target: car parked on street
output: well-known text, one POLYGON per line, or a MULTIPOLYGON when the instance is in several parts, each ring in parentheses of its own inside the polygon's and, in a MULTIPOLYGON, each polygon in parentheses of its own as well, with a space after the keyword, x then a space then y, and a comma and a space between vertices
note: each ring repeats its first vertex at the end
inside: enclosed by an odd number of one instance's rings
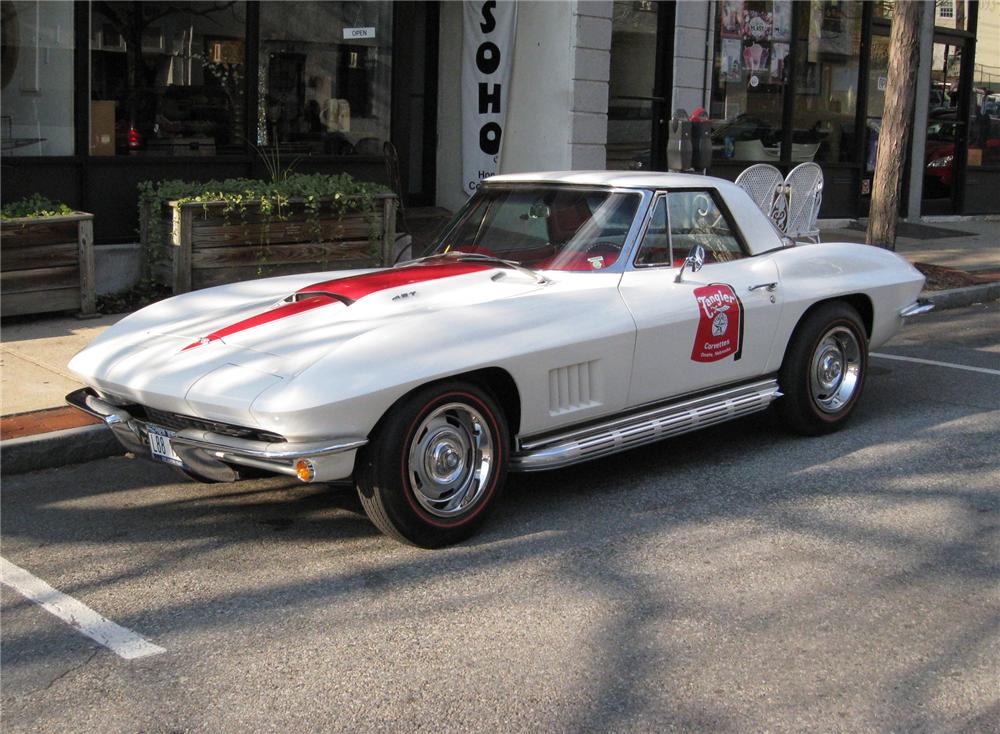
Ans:
POLYGON ((902 258, 879 248, 842 242, 797 246, 782 235, 744 192, 729 181, 694 175, 607 171, 518 174, 489 178, 451 222, 431 255, 387 269, 290 275, 212 288, 171 298, 136 312, 109 329, 71 361, 70 367, 89 387, 67 396, 70 403, 103 419, 130 452, 169 464, 200 481, 231 481, 254 470, 293 476, 309 483, 351 479, 373 524, 400 540, 431 548, 459 541, 473 534, 496 504, 508 472, 552 469, 600 457, 773 407, 791 429, 811 436, 840 428, 854 412, 865 383, 869 349, 889 340, 907 316, 929 309, 916 301, 925 278, 902 258))

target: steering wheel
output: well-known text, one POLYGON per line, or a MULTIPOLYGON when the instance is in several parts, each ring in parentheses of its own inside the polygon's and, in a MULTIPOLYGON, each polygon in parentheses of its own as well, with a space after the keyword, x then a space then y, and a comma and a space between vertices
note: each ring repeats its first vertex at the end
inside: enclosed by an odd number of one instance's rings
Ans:
POLYGON ((601 257, 604 261, 601 266, 601 269, 609 267, 615 263, 621 252, 622 246, 613 242, 603 241, 605 242, 596 242, 586 248, 583 253, 583 257, 588 260, 591 258, 601 257))
POLYGON ((622 246, 616 243, 604 241, 605 242, 597 242, 592 244, 585 249, 585 254, 589 254, 593 252, 604 253, 615 253, 616 255, 621 252, 622 246))

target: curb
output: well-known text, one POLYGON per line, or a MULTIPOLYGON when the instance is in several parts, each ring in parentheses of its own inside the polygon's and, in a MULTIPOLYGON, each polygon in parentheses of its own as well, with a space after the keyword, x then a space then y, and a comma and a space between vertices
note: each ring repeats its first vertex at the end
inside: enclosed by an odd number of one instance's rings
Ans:
MULTIPOLYGON (((0 475, 4 476, 24 473, 125 454, 124 450, 107 427, 101 423, 84 427, 65 429, 36 435, 10 439, 0 442, 0 475)), ((1000 282, 936 291, 923 291, 920 296, 923 301, 934 304, 936 310, 946 310, 1000 299, 1000 282)))
POLYGON ((90 461, 117 455, 123 455, 125 451, 115 438, 110 429, 105 424, 96 424, 82 427, 65 429, 35 435, 9 439, 0 442, 0 475, 6 476, 90 461))
POLYGON ((1000 299, 1000 282, 994 282, 975 285, 959 288, 935 291, 923 291, 920 295, 921 300, 934 304, 936 310, 942 310, 967 306, 977 303, 989 302, 1000 299))

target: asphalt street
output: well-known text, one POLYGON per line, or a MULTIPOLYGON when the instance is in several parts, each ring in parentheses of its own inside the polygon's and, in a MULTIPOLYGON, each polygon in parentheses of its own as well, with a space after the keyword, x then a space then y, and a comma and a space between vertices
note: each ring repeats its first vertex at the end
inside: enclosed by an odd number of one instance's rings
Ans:
POLYGON ((495 518, 480 536, 458 547, 433 552, 404 547, 376 533, 345 486, 304 486, 282 479, 204 486, 180 480, 169 468, 123 457, 7 478, 2 490, 2 557, 165 651, 144 657, 124 659, 7 587, 1 588, 3 732, 366 731, 1000 731, 1000 307, 994 304, 932 314, 915 321, 879 353, 976 369, 874 357, 866 392, 851 425, 835 435, 812 439, 789 436, 766 414, 575 468, 539 475, 513 475, 495 518))

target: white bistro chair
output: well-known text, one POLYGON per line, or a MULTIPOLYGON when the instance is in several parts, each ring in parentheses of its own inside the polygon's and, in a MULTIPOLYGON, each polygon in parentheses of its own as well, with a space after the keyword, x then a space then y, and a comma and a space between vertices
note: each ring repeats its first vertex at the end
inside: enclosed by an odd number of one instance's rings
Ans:
POLYGON ((787 219, 788 207, 788 201, 784 192, 785 182, 779 170, 770 164, 761 163, 750 166, 741 172, 735 181, 736 185, 746 191, 759 209, 769 216, 778 228, 784 233, 787 219))
POLYGON ((793 168, 785 179, 784 184, 788 199, 787 222, 783 228, 787 236, 794 240, 809 240, 816 243, 820 242, 820 234, 817 223, 822 197, 823 183, 823 174, 820 166, 812 162, 805 162, 793 168))

